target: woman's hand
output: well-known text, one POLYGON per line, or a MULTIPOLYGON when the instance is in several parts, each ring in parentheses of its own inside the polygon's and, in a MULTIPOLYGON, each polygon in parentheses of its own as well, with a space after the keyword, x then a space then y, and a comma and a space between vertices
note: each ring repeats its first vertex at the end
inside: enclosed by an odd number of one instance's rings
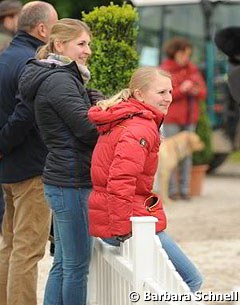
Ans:
POLYGON ((185 80, 180 86, 180 91, 183 93, 191 93, 192 88, 193 90, 194 84, 191 80, 185 80))
POLYGON ((130 231, 130 233, 126 235, 116 236, 115 237, 116 240, 120 242, 124 242, 125 241, 131 237, 132 237, 132 233, 130 231))

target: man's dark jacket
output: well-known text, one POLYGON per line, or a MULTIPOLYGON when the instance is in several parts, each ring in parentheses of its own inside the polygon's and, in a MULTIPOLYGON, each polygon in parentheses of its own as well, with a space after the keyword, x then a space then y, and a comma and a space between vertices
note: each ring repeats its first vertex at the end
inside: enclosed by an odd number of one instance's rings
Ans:
POLYGON ((87 92, 84 86, 82 77, 75 62, 62 66, 54 63, 36 60, 31 60, 26 66, 19 83, 19 91, 25 103, 30 105, 34 104, 36 122, 39 128, 41 136, 48 149, 48 153, 43 174, 44 182, 48 184, 65 187, 83 187, 87 188, 91 186, 90 169, 92 152, 97 140, 97 131, 95 126, 88 120, 88 111, 91 105, 87 92))
POLYGON ((26 63, 29 59, 34 57, 37 48, 44 43, 24 32, 18 32, 9 46, 0 56, 0 152, 3 156, 0 162, 0 183, 15 183, 35 176, 42 175, 44 165, 47 152, 47 150, 40 137, 38 128, 34 122, 33 111, 32 106, 28 109, 25 107, 21 107, 21 97, 17 98, 16 95, 18 92, 18 82, 26 63), (15 106, 18 104, 15 111, 14 113, 15 106))

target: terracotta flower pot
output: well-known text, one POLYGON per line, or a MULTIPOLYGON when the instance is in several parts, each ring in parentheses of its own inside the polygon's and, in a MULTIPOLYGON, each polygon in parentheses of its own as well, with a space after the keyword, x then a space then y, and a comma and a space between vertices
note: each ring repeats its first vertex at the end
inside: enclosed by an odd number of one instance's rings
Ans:
POLYGON ((206 172, 208 168, 208 165, 206 164, 202 165, 196 165, 192 166, 191 176, 190 185, 190 192, 191 196, 200 196, 202 192, 203 182, 206 175, 206 172))

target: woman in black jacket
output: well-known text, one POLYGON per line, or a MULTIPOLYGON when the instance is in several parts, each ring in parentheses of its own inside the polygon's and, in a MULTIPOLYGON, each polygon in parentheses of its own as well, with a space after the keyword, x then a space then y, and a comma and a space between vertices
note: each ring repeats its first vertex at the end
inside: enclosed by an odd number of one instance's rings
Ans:
POLYGON ((86 305, 87 278, 90 254, 90 241, 88 231, 87 201, 91 190, 90 167, 91 155, 97 139, 97 132, 95 128, 89 121, 87 115, 88 110, 91 106, 87 92, 84 86, 91 76, 86 66, 87 60, 91 54, 90 46, 91 34, 87 25, 79 20, 69 19, 61 19, 53 26, 48 44, 39 50, 37 57, 29 62, 20 80, 20 92, 27 102, 34 101, 36 119, 41 136, 49 151, 47 157, 43 175, 45 195, 53 212, 55 243, 55 250, 53 266, 50 272, 45 291, 44 305, 86 305))

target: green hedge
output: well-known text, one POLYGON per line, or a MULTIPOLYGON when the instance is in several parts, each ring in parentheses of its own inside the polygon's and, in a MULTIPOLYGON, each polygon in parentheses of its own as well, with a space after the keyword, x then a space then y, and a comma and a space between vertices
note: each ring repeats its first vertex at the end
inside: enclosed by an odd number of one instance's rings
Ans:
POLYGON ((204 143, 205 144, 205 148, 203 150, 199 152, 195 152, 193 155, 193 165, 195 165, 208 164, 210 161, 213 155, 212 151, 211 138, 212 131, 211 129, 210 122, 206 109, 206 103, 201 101, 200 106, 200 115, 198 123, 196 128, 196 132, 204 143))
POLYGON ((138 15, 135 9, 131 5, 125 4, 121 6, 111 4, 110 6, 96 8, 91 12, 87 14, 83 14, 83 20, 88 24, 91 29, 93 34, 92 47, 93 54, 89 62, 90 69, 92 78, 88 86, 102 91, 106 95, 112 95, 116 93, 127 86, 131 75, 133 71, 138 65, 139 57, 136 48, 136 42, 138 29, 137 26, 138 15))

